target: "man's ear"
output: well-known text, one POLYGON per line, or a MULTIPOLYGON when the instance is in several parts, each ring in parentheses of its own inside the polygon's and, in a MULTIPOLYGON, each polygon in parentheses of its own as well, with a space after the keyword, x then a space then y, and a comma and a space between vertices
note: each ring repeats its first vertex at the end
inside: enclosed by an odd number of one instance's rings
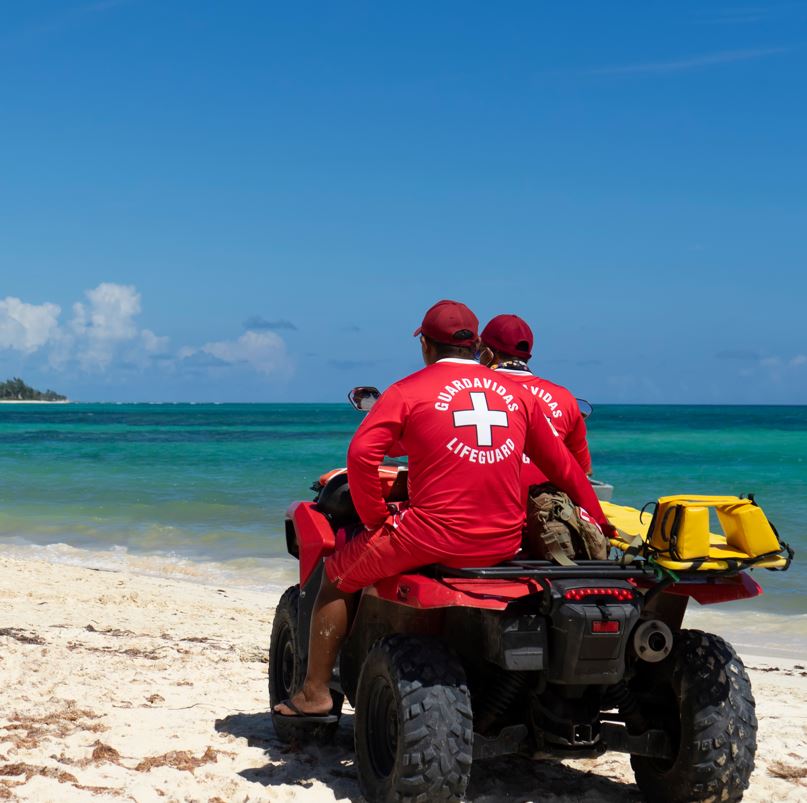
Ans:
POLYGON ((492 350, 486 346, 482 345, 479 354, 479 361, 481 365, 487 366, 491 365, 495 361, 495 356, 492 350))
POLYGON ((425 365, 430 365, 430 347, 428 341, 421 334, 420 341, 422 356, 425 365))

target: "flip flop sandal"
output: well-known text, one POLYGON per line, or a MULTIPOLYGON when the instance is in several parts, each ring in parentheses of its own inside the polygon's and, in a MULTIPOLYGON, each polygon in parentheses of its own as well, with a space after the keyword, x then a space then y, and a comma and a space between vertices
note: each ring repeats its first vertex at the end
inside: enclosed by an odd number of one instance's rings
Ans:
POLYGON ((296 713, 292 715, 284 714, 273 709, 271 713, 273 717, 279 717, 284 719, 297 721, 303 723, 331 724, 338 722, 339 717, 331 713, 315 714, 304 712, 295 704, 289 698, 278 703, 289 708, 296 713))

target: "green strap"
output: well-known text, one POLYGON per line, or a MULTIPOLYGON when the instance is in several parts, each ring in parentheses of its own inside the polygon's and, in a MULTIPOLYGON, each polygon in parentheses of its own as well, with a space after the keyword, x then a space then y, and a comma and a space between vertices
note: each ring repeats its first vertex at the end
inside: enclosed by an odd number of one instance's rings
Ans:
POLYGON ((674 571, 660 564, 653 558, 649 556, 648 561, 660 577, 670 577, 675 582, 679 582, 679 575, 674 571))

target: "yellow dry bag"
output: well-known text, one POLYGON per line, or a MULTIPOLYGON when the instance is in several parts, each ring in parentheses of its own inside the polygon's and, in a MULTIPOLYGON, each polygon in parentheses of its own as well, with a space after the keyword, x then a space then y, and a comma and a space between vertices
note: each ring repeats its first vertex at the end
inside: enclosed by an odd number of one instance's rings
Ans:
POLYGON ((658 554, 679 561, 705 559, 709 557, 711 540, 709 521, 709 509, 714 508, 725 537, 727 545, 751 558, 778 552, 782 547, 776 534, 761 508, 756 505, 752 498, 721 496, 678 495, 659 498, 649 529, 648 542, 652 550, 658 554))

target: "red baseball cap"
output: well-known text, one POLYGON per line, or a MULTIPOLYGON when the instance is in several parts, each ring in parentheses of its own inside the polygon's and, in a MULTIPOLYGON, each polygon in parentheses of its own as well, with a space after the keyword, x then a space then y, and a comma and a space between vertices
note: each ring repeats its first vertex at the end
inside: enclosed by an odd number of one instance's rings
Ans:
POLYGON ((488 323, 482 332, 481 337, 482 343, 490 348, 507 355, 527 360, 530 359, 533 345, 533 334, 527 323, 517 315, 511 314, 503 314, 495 317, 488 323))
POLYGON ((478 339, 478 319, 468 307, 460 302, 449 300, 441 300, 432 306, 425 314, 421 326, 415 330, 414 337, 422 334, 439 343, 474 348, 478 339))

